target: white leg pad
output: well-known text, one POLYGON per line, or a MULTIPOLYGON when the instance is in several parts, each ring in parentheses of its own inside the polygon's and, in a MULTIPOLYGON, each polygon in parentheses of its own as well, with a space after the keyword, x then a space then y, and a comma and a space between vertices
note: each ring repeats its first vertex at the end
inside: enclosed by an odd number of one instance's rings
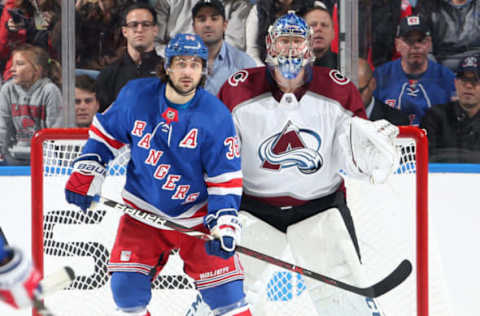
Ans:
MULTIPOLYGON (((338 209, 332 208, 290 226, 287 230, 287 239, 291 247, 294 258, 298 265, 327 276, 352 284, 360 286, 364 286, 362 266, 359 261, 352 241, 338 209)), ((376 316, 381 314, 374 312, 367 302, 366 298, 309 278, 305 277, 310 296, 319 315, 326 316, 348 316, 352 315, 361 316, 376 316)))
MULTIPOLYGON (((287 247, 286 235, 272 226, 271 226, 247 212, 239 211, 239 217, 242 223, 242 236, 241 245, 277 258, 281 258, 287 247)), ((260 297, 266 293, 267 274, 268 276, 272 266, 269 264, 254 258, 240 254, 240 261, 244 268, 245 272, 245 278, 244 285, 247 301, 251 306, 253 315, 264 315, 262 306, 260 297)))

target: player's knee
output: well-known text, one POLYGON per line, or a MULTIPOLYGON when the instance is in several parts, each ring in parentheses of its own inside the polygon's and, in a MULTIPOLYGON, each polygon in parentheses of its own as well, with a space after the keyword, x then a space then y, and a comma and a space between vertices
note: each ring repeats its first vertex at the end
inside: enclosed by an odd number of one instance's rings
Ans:
POLYGON ((243 280, 237 280, 216 287, 200 290, 203 299, 216 315, 234 316, 238 315, 244 316, 251 315, 249 311, 248 305, 245 300, 245 295, 243 291, 243 280))
POLYGON ((151 280, 149 276, 140 273, 128 272, 113 272, 111 279, 111 287, 114 300, 119 309, 129 312, 141 311, 141 310, 146 308, 151 298, 151 280))

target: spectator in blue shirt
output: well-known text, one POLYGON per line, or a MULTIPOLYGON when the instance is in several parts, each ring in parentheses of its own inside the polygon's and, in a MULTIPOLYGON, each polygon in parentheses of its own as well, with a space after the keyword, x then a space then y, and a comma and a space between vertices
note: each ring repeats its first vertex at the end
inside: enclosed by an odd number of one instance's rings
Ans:
POLYGON ((244 52, 232 46, 224 41, 224 37, 228 22, 225 18, 225 9, 222 3, 218 0, 211 0, 209 1, 201 0, 192 8, 193 26, 194 31, 200 36, 208 48, 208 75, 204 88, 215 96, 223 84, 231 75, 241 69, 255 67, 256 65, 253 59, 244 52))
POLYGON ((448 68, 427 58, 432 46, 430 31, 420 16, 409 16, 401 20, 395 42, 397 50, 402 58, 384 64, 376 68, 374 75, 377 84, 374 96, 381 101, 408 114, 411 124, 418 125, 426 111, 433 106, 449 102, 455 96, 454 75, 448 68))

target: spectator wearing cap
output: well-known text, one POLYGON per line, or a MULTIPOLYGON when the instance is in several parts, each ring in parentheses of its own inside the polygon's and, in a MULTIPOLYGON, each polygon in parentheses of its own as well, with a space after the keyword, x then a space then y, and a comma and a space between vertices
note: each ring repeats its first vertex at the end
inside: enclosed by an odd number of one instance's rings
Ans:
POLYGON ((429 11, 427 15, 432 33, 433 54, 438 62, 455 72, 460 61, 464 56, 480 55, 480 0, 442 0, 440 1, 432 1, 434 5, 433 9, 429 11))
POLYGON ((429 142, 429 153, 430 161, 435 162, 468 163, 480 163, 480 56, 467 56, 461 62, 458 68, 455 80, 455 84, 457 91, 458 99, 444 104, 438 105, 428 110, 423 118, 420 127, 427 130, 429 142))
POLYGON ((218 0, 201 0, 192 8, 193 26, 194 32, 200 36, 208 48, 208 75, 205 85, 205 89, 211 93, 216 95, 223 84, 231 75, 241 69, 254 67, 257 65, 252 58, 242 51, 225 42, 224 38, 228 23, 225 17, 225 9, 222 3, 218 0))
POLYGON ((374 97, 373 93, 376 87, 376 81, 373 76, 373 72, 368 63, 365 59, 359 57, 358 64, 358 87, 365 109, 368 118, 372 121, 384 119, 397 126, 410 124, 408 115, 407 114, 384 103, 374 97))
POLYGON ((164 61, 162 57, 158 56, 154 48, 154 39, 158 32, 156 16, 154 9, 150 5, 139 2, 131 5, 125 9, 122 17, 123 21, 121 29, 122 33, 127 43, 127 48, 122 58, 103 69, 97 77, 96 86, 96 94, 100 104, 100 108, 99 112, 103 112, 107 107, 111 105, 124 85, 130 80, 145 77, 155 76, 157 67, 163 65, 164 61))
POLYGON ((325 4, 320 1, 315 1, 313 7, 306 12, 303 17, 307 23, 313 30, 312 41, 312 50, 315 57, 314 65, 338 69, 338 54, 331 52, 331 44, 335 37, 335 32, 332 18, 325 4))
POLYGON ((402 19, 397 30, 397 36, 395 40, 396 49, 400 53, 401 58, 384 64, 376 68, 374 74, 377 85, 374 95, 377 99, 408 114, 411 124, 418 125, 426 110, 437 104, 447 103, 455 97, 454 74, 447 68, 431 60, 427 56, 431 49, 431 39, 429 29, 419 16, 409 16, 402 19))
MULTIPOLYGON (((151 0, 155 3, 154 8, 157 13, 157 17, 159 28, 159 32, 156 40, 157 52, 163 55, 165 47, 169 40, 179 33, 193 33, 191 12, 194 6, 200 0, 151 0)), ((245 22, 253 4, 248 0, 223 0, 222 2, 225 9, 225 19, 229 21, 228 26, 225 32, 225 41, 241 50, 245 51, 246 45, 245 22)))

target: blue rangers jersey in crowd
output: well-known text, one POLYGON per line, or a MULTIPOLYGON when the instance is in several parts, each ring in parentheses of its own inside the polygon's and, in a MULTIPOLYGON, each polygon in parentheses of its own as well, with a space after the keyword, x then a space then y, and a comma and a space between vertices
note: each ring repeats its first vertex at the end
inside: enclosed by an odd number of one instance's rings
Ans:
POLYGON ((198 88, 188 107, 176 109, 168 106, 165 96, 165 85, 157 78, 145 78, 131 81, 123 88, 113 105, 105 113, 96 115, 89 132, 90 137, 83 150, 83 154, 98 153, 105 162, 110 161, 122 146, 130 145, 131 157, 127 167, 126 183, 122 192, 122 196, 126 202, 138 208, 168 217, 172 220, 185 226, 192 227, 201 223, 206 212, 212 213, 222 209, 231 209, 238 210, 242 189, 242 178, 237 137, 230 112, 222 102, 202 88, 198 88))
POLYGON ((374 93, 375 97, 383 102, 408 114, 410 119, 410 124, 418 125, 426 111, 432 106, 449 102, 452 97, 456 95, 455 91, 454 80, 455 76, 448 68, 429 60, 427 70, 419 79, 408 79, 401 66, 401 59, 386 63, 376 68, 374 74, 376 81, 376 89, 374 93))

